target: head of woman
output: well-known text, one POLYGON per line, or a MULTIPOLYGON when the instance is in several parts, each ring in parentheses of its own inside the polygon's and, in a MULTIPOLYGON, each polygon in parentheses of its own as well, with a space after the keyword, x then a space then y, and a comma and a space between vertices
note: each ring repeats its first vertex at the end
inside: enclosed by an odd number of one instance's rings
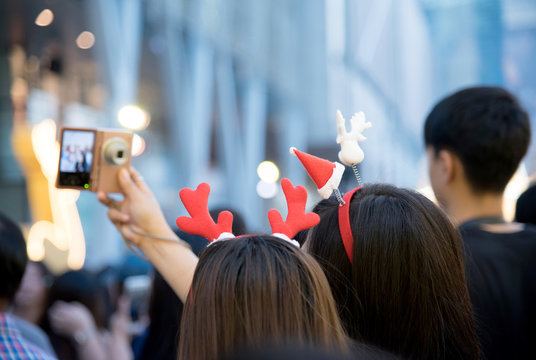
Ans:
POLYGON ((251 235, 214 243, 202 253, 194 275, 190 294, 184 309, 179 348, 179 359, 213 359, 228 355, 242 348, 290 342, 306 345, 315 344, 328 348, 345 349, 346 340, 326 278, 317 262, 310 256, 291 244, 275 237, 260 235, 251 235))
POLYGON ((471 307, 465 279, 459 234, 444 213, 430 201, 417 192, 388 185, 366 185, 355 192, 349 206, 350 227, 353 239, 352 262, 346 253, 339 229, 339 203, 334 199, 324 200, 317 205, 314 211, 320 215, 321 221, 316 227, 309 230, 306 236, 306 247, 323 268, 330 284, 343 325, 351 338, 375 345, 404 357, 415 359, 478 359, 478 349, 471 307))

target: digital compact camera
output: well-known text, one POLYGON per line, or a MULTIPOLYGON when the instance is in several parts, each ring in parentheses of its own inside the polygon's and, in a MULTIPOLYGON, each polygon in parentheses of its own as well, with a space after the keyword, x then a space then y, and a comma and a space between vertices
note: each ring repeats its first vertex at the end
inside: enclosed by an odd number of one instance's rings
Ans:
POLYGON ((75 128, 65 127, 61 129, 60 144, 60 155, 56 187, 87 190, 94 192, 101 191, 108 193, 119 193, 120 189, 117 178, 119 170, 130 167, 131 158, 132 132, 117 130, 103 130, 84 128, 75 128))

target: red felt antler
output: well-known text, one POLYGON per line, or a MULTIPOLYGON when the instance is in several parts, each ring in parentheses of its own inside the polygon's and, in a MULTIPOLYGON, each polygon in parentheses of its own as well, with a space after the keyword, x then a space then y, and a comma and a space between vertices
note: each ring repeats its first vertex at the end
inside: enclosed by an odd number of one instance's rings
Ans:
POLYGON ((233 237, 232 232, 233 215, 228 211, 223 211, 219 214, 217 223, 214 222, 208 211, 208 198, 210 191, 210 186, 206 183, 201 183, 195 191, 188 188, 182 189, 179 194, 180 198, 191 217, 183 216, 177 218, 176 222, 178 227, 185 232, 196 235, 200 235, 206 238, 211 242, 220 238, 221 235, 225 233, 226 237, 233 237))
POLYGON ((318 224, 321 218, 315 213, 305 213, 306 202, 307 198, 307 190, 302 186, 294 187, 289 179, 284 178, 281 182, 282 187, 287 201, 288 213, 286 221, 283 221, 281 214, 277 210, 273 209, 268 212, 268 216, 271 227, 274 234, 282 234, 291 239, 300 231, 314 226, 318 224))

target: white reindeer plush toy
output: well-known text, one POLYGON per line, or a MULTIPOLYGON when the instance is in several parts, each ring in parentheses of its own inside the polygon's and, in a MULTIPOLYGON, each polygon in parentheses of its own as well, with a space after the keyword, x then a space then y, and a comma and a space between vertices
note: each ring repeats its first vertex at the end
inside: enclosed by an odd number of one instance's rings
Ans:
POLYGON ((359 147, 358 142, 366 140, 366 137, 362 135, 362 132, 367 129, 372 127, 371 123, 366 121, 364 112, 360 112, 353 115, 350 121, 351 123, 351 132, 346 132, 345 120, 340 111, 338 109, 337 114, 337 125, 338 135, 336 141, 341 146, 341 150, 338 154, 339 161, 348 166, 354 166, 362 162, 364 158, 364 151, 359 147))
POLYGON ((364 160, 364 153, 357 142, 366 140, 366 137, 362 135, 362 132, 372 126, 371 122, 366 122, 364 113, 360 112, 353 115, 351 119, 351 132, 346 132, 345 120, 339 110, 337 112, 337 127, 338 135, 336 141, 341 146, 341 150, 338 154, 339 161, 344 164, 352 167, 355 176, 359 187, 363 184, 357 166, 360 163, 364 160))

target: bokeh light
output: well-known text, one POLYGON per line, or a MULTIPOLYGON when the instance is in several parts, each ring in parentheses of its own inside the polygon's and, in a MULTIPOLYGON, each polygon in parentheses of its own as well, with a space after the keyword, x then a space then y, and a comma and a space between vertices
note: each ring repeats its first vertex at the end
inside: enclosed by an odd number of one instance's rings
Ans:
POLYGON ((77 46, 81 49, 89 49, 94 46, 95 41, 95 37, 92 32, 86 31, 82 31, 84 32, 80 33, 76 40, 76 42, 77 46))
POLYGON ((35 21, 35 24, 43 27, 48 26, 52 23, 54 19, 54 15, 52 11, 49 9, 45 9, 40 12, 35 21))
POLYGON ((264 161, 259 164, 259 165, 257 169, 257 173, 260 179, 265 182, 268 183, 274 183, 279 179, 280 173, 278 167, 273 162, 269 161, 264 161))
POLYGON ((431 186, 429 185, 428 185, 421 188, 418 188, 417 191, 426 197, 433 202, 437 204, 438 204, 433 190, 431 186))
POLYGON ((266 199, 272 198, 276 196, 278 192, 278 188, 276 183, 274 182, 266 182, 262 180, 257 183, 256 189, 257 193, 261 198, 266 199))
POLYGON ((522 163, 518 168, 516 172, 505 188, 502 207, 504 216, 507 221, 513 221, 515 216, 515 209, 517 200, 522 193, 529 187, 530 181, 525 165, 522 163))
POLYGON ((148 114, 144 110, 137 106, 133 105, 126 105, 119 110, 118 115, 118 120, 120 124, 124 127, 128 129, 135 130, 140 130, 145 129, 148 125, 150 121, 148 114))
POLYGON ((133 135, 132 144, 132 149, 131 153, 133 157, 137 157, 143 153, 146 147, 146 143, 144 139, 140 136, 136 134, 133 135))

